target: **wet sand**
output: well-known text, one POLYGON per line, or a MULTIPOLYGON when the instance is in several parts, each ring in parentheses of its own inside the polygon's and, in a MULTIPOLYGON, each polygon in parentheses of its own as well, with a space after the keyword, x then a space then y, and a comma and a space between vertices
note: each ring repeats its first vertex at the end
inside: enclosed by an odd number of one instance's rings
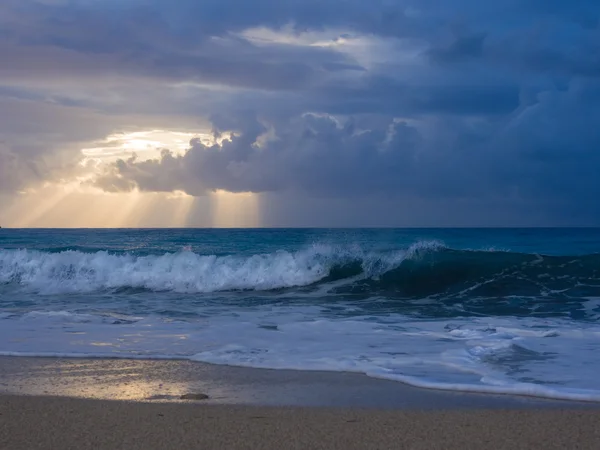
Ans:
POLYGON ((525 408, 548 409, 600 408, 600 404, 546 400, 541 398, 456 392, 416 388, 399 382, 373 378, 355 373, 254 369, 216 365, 180 360, 138 360, 0 357, 0 393, 13 394, 64 396, 93 399, 143 401, 177 401, 182 394, 200 392, 210 395, 209 404, 272 406, 347 407, 386 409, 424 409, 429 410, 474 408, 481 409, 520 409, 525 408))

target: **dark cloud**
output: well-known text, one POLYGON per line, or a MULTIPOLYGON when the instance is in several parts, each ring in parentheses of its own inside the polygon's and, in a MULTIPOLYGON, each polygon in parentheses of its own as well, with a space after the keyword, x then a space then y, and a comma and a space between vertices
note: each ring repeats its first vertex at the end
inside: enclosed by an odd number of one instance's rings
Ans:
POLYGON ((600 210, 589 199, 600 194, 600 183, 597 178, 600 112, 600 11, 595 0, 506 0, 501 2, 422 0, 255 0, 182 0, 30 1, 5 0, 0 6, 0 58, 11 63, 0 65, 0 191, 13 191, 47 180, 65 179, 77 172, 84 143, 136 126, 175 129, 211 126, 216 139, 232 136, 213 146, 194 139, 184 155, 165 150, 159 159, 123 158, 107 168, 93 183, 106 191, 183 191, 200 196, 214 189, 261 192, 273 198, 354 199, 402 199, 405 205, 431 204, 432 217, 480 208, 515 216, 525 212, 558 223, 565 214, 585 224, 600 220, 600 210))
MULTIPOLYGON (((247 88, 271 90, 304 88, 336 72, 363 69, 346 55, 325 48, 282 45, 275 43, 264 46, 257 46, 247 40, 229 33, 232 29, 215 30, 215 34, 206 34, 211 29, 193 20, 193 32, 184 32, 189 16, 181 23, 171 23, 161 10, 165 4, 148 5, 137 2, 124 2, 118 5, 94 3, 78 7, 70 4, 46 5, 28 2, 12 7, 12 20, 0 20, 6 34, 0 43, 0 57, 12 63, 0 67, 0 75, 8 78, 57 76, 99 78, 116 75, 155 79, 165 82, 200 82, 247 88)), ((228 25, 217 20, 220 27, 228 25)))
POLYGON ((509 113, 519 106, 519 86, 512 84, 486 84, 459 82, 442 85, 425 80, 418 83, 399 82, 391 78, 378 76, 367 79, 358 84, 345 85, 341 83, 316 90, 317 94, 313 103, 307 106, 321 111, 339 114, 387 114, 393 116, 409 116, 427 114, 450 114, 467 115, 484 114, 482 115, 509 113))
POLYGON ((503 120, 489 119, 476 121, 464 118, 441 118, 413 123, 387 120, 365 128, 359 119, 338 120, 329 116, 304 115, 274 129, 252 116, 237 117, 233 120, 214 119, 222 128, 236 130, 231 138, 220 145, 207 146, 195 140, 184 155, 177 156, 165 150, 161 159, 147 161, 121 160, 97 183, 105 190, 136 189, 147 191, 164 191, 181 190, 197 196, 211 190, 267 192, 293 192, 325 197, 352 197, 368 195, 408 195, 439 199, 481 201, 487 198, 496 201, 553 202, 563 207, 570 201, 582 203, 593 193, 600 193, 596 168, 600 166, 600 136, 595 125, 600 119, 600 111, 597 106, 599 84, 591 83, 572 83, 568 90, 543 93, 535 104, 522 107, 503 120))
POLYGON ((4 7, 2 24, 4 47, 0 46, 0 53, 11 59, 12 65, 3 68, 4 73, 17 74, 34 70, 39 73, 64 71, 86 75, 110 72, 176 80, 193 80, 262 89, 280 89, 304 87, 321 79, 324 72, 361 68, 354 60, 332 49, 275 44, 258 46, 235 34, 252 27, 278 28, 289 24, 293 32, 334 29, 385 37, 417 39, 430 47, 427 53, 436 61, 452 63, 480 57, 505 66, 526 64, 531 70, 542 72, 553 70, 593 76, 598 75, 599 35, 597 22, 600 15, 592 0, 569 2, 569 7, 552 1, 545 7, 535 1, 506 1, 499 5, 483 5, 470 0, 462 0, 449 8, 447 3, 439 0, 402 2, 350 0, 262 0, 243 2, 238 0, 180 1, 176 6, 163 0, 108 2, 75 2, 48 4, 30 1, 20 2, 10 0, 4 7))
POLYGON ((484 33, 478 33, 474 34, 455 37, 453 41, 446 43, 441 47, 434 47, 430 49, 428 53, 434 61, 445 63, 452 63, 482 57, 483 55, 483 47, 486 34, 484 33))

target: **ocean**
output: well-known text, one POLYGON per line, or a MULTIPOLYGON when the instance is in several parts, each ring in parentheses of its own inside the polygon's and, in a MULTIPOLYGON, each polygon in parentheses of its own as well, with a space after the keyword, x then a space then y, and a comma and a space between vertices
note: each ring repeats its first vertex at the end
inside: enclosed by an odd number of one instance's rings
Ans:
POLYGON ((262 368, 356 372, 426 388, 527 395, 559 399, 600 401, 600 229, 112 229, 84 230, 0 229, 0 355, 13 356, 186 359, 216 364, 262 368))

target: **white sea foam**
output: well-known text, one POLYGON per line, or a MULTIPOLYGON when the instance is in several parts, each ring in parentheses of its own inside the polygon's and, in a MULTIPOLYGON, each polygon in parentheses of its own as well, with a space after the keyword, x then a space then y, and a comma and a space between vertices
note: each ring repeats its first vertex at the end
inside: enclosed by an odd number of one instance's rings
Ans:
POLYGON ((343 248, 325 245, 316 245, 297 252, 281 251, 269 254, 259 254, 245 257, 233 256, 200 255, 189 251, 152 256, 114 255, 103 251, 92 253, 73 251, 50 253, 28 250, 0 250, 0 283, 17 283, 31 290, 44 294, 67 293, 85 293, 122 288, 141 288, 156 291, 171 291, 185 293, 201 293, 232 290, 266 290, 289 287, 310 285, 326 277, 334 265, 356 260, 361 260, 366 276, 376 275, 400 264, 405 258, 416 257, 424 252, 437 249, 442 245, 436 242, 419 242, 404 251, 391 252, 384 255, 365 252, 358 248, 343 248))
POLYGON ((378 275, 396 266, 407 258, 417 258, 424 253, 443 248, 443 244, 436 241, 425 241, 415 243, 407 249, 384 254, 366 252, 356 246, 344 247, 316 244, 304 250, 295 252, 281 251, 273 253, 247 256, 228 256, 200 255, 186 250, 181 252, 147 256, 116 255, 105 252, 87 253, 72 251, 48 253, 31 250, 0 250, 0 283, 17 282, 24 286, 45 294, 62 293, 86 293, 102 290, 122 288, 142 288, 157 291, 172 291, 186 293, 197 293, 231 290, 264 290, 307 285, 317 282, 327 276, 333 266, 356 260, 361 261, 365 276, 378 275))
POLYGON ((564 319, 502 318, 438 320, 422 321, 399 315, 390 315, 379 321, 370 316, 327 318, 320 306, 256 307, 207 313, 203 319, 181 320, 135 316, 116 321, 111 315, 94 313, 83 314, 60 311, 37 311, 0 318, 0 355, 135 358, 158 359, 188 359, 212 363, 261 368, 358 372, 428 388, 540 396, 559 399, 600 401, 599 362, 594 356, 600 352, 600 327, 590 324, 584 325, 564 319))
MULTIPOLYGON (((440 242, 420 242, 402 251, 368 252, 355 245, 345 247, 317 244, 299 251, 241 256, 200 255, 190 251, 150 256, 77 252, 47 253, 28 250, 0 250, 0 294, 9 292, 0 315, 0 355, 174 359, 188 359, 212 363, 275 369, 352 371, 429 388, 528 395, 565 399, 600 401, 600 362, 594 356, 600 353, 600 327, 588 322, 565 319, 498 317, 420 319, 391 312, 404 311, 405 301, 378 297, 382 292, 369 291, 353 303, 343 303, 344 294, 329 302, 332 289, 370 277, 375 279, 409 259, 415 260, 444 248, 440 242), (281 293, 221 293, 232 290, 263 290, 310 285, 325 279, 329 282, 311 287, 309 295, 291 289, 281 293), (342 280, 335 278, 331 269, 353 263, 342 280), (139 295, 127 288, 150 290, 139 295), (210 296, 187 295, 213 292, 210 296), (357 261, 361 266, 360 274, 355 270, 357 261)), ((425 297, 406 303, 418 309, 446 307, 439 298, 425 297)), ((582 299, 580 310, 592 318, 599 315, 599 298, 582 299)), ((486 280, 474 279, 466 292, 496 281, 492 273, 486 280)), ((493 316, 496 299, 490 298, 490 311, 493 316)), ((380 277, 382 287, 391 277, 380 277)), ((462 305, 453 303, 454 313, 462 305)), ((406 271, 399 280, 411 274, 406 271)))
POLYGON ((99 252, 91 254, 72 251, 51 254, 25 250, 0 252, 1 263, 0 280, 7 282, 16 280, 22 285, 46 294, 67 292, 82 293, 126 287, 141 288, 158 291, 195 292, 209 292, 232 289, 269 289, 310 284, 325 276, 328 268, 319 261, 317 255, 306 252, 295 254, 284 252, 271 255, 256 255, 248 258, 203 256, 188 252, 140 257, 128 255, 112 255, 105 252, 99 252))

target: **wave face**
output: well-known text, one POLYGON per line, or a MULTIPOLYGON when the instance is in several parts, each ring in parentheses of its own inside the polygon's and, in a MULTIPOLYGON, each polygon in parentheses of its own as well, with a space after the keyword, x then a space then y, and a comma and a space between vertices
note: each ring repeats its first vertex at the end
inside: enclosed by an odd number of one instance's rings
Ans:
POLYGON ((0 229, 0 355, 143 358, 182 358, 219 364, 278 369, 352 371, 424 387, 455 390, 534 395, 555 398, 600 401, 600 294, 600 230, 357 230, 8 230, 0 229))
POLYGON ((90 253, 70 250, 55 252, 45 252, 26 250, 0 250, 0 283, 15 283, 42 293, 80 293, 127 288, 141 288, 153 291, 170 291, 186 293, 205 293, 236 290, 252 290, 261 291, 306 286, 322 281, 330 281, 361 276, 368 277, 378 275, 397 266, 404 259, 413 257, 418 252, 435 248, 437 243, 419 243, 403 251, 390 252, 386 254, 368 253, 358 248, 344 249, 326 245, 313 245, 307 249, 294 252, 282 250, 273 253, 244 256, 229 255, 225 256, 201 255, 188 251, 158 255, 140 256, 111 254, 105 251, 90 253))
POLYGON ((103 251, 88 253, 77 251, 44 252, 35 250, 0 250, 0 283, 17 285, 41 294, 86 293, 127 289, 143 289, 156 292, 205 293, 240 290, 263 291, 332 284, 331 292, 351 294, 383 294, 403 298, 443 297, 454 298, 467 295, 472 297, 535 296, 585 297, 600 295, 600 254, 572 256, 547 256, 490 250, 463 250, 451 249, 436 241, 414 243, 405 250, 387 251, 366 251, 358 247, 316 245, 294 252, 283 250, 270 253, 241 256, 202 255, 187 251, 157 255, 137 256, 130 254, 113 254, 103 251))
POLYGON ((576 296, 591 296, 600 294, 600 254, 576 256, 547 256, 506 252, 502 251, 458 250, 437 246, 421 244, 418 250, 408 252, 403 258, 397 258, 393 265, 388 260, 376 261, 370 260, 365 269, 365 262, 361 260, 342 266, 334 266, 330 273, 331 278, 340 278, 364 275, 362 280, 337 290, 341 292, 363 292, 384 293, 405 298, 440 297, 467 297, 540 296, 559 295, 563 297, 576 296))

